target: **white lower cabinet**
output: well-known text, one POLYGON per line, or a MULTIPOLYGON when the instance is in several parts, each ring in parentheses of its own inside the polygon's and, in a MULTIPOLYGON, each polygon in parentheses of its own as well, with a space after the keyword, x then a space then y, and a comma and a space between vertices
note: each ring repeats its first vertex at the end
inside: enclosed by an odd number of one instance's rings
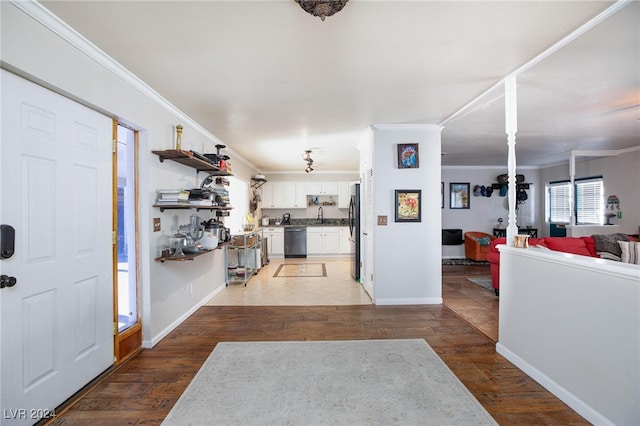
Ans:
POLYGON ((340 254, 340 227, 321 227, 309 226, 307 229, 307 255, 325 255, 340 254))
POLYGON ((268 255, 275 257, 280 257, 284 256, 284 228, 280 227, 274 227, 270 228, 263 228, 263 234, 264 238, 267 238, 267 243, 268 255))
POLYGON ((350 254, 354 251, 350 240, 350 232, 348 226, 340 227, 340 254, 350 254))

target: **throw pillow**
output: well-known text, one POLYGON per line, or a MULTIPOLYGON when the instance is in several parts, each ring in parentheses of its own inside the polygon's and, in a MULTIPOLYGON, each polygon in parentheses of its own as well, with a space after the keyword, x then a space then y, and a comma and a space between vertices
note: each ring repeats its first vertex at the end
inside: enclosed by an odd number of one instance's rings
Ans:
POLYGON ((597 254, 600 258, 610 260, 621 262, 621 257, 615 255, 609 252, 597 252, 597 254))
POLYGON ((595 247, 595 243, 593 237, 588 237, 585 236, 580 238, 585 242, 585 244, 592 257, 598 257, 595 247))
POLYGON ((545 239, 545 244, 549 249, 562 252, 579 255, 587 256, 591 256, 587 248, 585 242, 581 238, 565 237, 559 237, 557 238, 549 238, 545 239))
POLYGON ((640 265, 640 242, 632 242, 618 241, 622 252, 621 258, 622 262, 636 264, 640 265))
POLYGON ((489 237, 480 237, 476 240, 480 246, 488 246, 491 242, 491 238, 489 237))

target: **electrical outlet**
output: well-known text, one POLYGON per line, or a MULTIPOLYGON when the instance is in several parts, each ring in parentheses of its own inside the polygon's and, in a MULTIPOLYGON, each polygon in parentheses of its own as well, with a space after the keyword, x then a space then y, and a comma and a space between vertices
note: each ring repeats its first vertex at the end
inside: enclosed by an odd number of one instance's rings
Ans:
POLYGON ((153 232, 157 232, 161 231, 161 219, 159 218, 153 218, 153 232))
POLYGON ((377 218, 377 224, 380 226, 386 226, 388 222, 387 216, 385 215, 379 215, 377 218))
POLYGON ((193 284, 190 284, 188 285, 189 295, 191 295, 193 294, 193 284))

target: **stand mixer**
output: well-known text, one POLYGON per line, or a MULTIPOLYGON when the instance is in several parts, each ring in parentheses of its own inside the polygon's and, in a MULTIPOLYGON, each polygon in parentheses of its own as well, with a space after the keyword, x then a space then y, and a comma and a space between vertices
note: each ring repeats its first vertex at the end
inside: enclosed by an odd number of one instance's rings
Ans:
POLYGON ((184 248, 182 249, 184 253, 198 253, 200 250, 199 243, 196 242, 201 239, 204 235, 204 228, 201 223, 201 219, 198 215, 194 214, 190 216, 190 225, 180 225, 178 231, 186 236, 187 240, 184 248))

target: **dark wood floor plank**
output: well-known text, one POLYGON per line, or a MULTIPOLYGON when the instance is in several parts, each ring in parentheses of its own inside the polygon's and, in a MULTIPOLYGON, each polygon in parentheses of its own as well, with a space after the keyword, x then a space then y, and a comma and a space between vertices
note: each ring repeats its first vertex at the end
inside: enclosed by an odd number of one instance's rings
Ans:
POLYGON ((424 338, 500 425, 583 425, 590 424, 496 352, 497 326, 498 300, 491 292, 469 283, 465 276, 488 276, 488 267, 451 266, 443 268, 443 297, 451 301, 451 307, 437 305, 421 306, 369 306, 229 307, 202 307, 153 348, 145 350, 119 368, 52 423, 58 425, 159 425, 197 372, 217 343, 227 341, 334 340, 424 338))

